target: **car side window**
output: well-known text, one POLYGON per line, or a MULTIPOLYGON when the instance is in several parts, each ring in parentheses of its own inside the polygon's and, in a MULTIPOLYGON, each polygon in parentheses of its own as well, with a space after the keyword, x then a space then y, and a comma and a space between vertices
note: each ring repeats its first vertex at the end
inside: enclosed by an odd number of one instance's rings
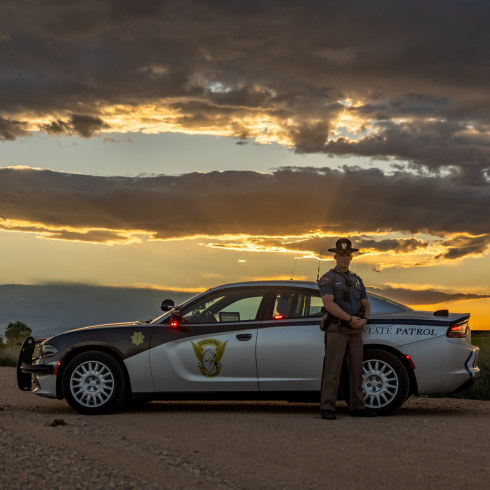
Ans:
POLYGON ((319 292, 311 291, 288 289, 277 289, 276 294, 273 315, 274 319, 310 317, 321 316, 321 309, 323 305, 319 292))
POLYGON ((260 306, 265 294, 265 289, 254 288, 252 289, 246 289, 223 291, 218 292, 207 296, 183 310, 182 322, 190 324, 205 323, 222 323, 231 322, 252 321, 256 320, 260 306))

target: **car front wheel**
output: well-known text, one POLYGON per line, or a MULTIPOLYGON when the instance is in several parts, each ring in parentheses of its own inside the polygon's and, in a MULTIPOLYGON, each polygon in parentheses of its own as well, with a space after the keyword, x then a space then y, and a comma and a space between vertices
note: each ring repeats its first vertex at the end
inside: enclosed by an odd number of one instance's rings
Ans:
MULTIPOLYGON (((388 415, 393 413, 401 407, 408 397, 410 385, 410 382, 407 370, 403 364, 395 355, 383 350, 375 349, 369 349, 364 352, 363 363, 363 379, 362 386, 364 401, 366 407, 374 410, 380 415, 388 415)), ((342 377, 340 385, 345 400, 349 405, 350 399, 348 374, 346 372, 342 377)))
POLYGON ((87 415, 94 415, 105 414, 118 408, 124 400, 127 387, 125 372, 119 360, 110 354, 102 351, 89 351, 80 354, 70 361, 64 372, 62 382, 64 396, 71 407, 78 412, 87 415))

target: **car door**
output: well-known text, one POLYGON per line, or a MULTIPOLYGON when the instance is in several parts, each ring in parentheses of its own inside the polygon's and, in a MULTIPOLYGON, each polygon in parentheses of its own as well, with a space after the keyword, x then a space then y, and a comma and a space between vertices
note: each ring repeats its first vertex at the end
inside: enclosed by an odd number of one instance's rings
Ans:
POLYGON ((324 356, 324 344, 323 333, 319 328, 321 313, 322 302, 318 289, 286 288, 275 288, 271 293, 268 306, 257 335, 257 368, 260 391, 315 391, 320 390, 324 356))
POLYGON ((230 391, 258 391, 256 360, 255 351, 258 327, 262 318, 266 303, 268 288, 261 287, 222 289, 201 297, 183 309, 181 323, 176 331, 171 327, 169 320, 155 328, 152 338, 150 356, 155 392, 230 391))

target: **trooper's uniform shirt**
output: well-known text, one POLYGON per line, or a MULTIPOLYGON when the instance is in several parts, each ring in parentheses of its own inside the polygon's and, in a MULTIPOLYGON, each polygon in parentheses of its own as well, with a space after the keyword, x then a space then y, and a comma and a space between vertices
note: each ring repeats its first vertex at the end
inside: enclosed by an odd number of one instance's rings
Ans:
POLYGON ((352 316, 356 316, 359 314, 360 300, 364 299, 368 299, 366 289, 362 280, 358 275, 353 272, 349 271, 345 274, 354 284, 350 287, 348 286, 343 275, 341 270, 338 266, 330 270, 319 279, 318 284, 321 296, 328 295, 333 295, 335 303, 345 312, 352 316), (344 299, 344 293, 350 290, 350 301, 344 299))

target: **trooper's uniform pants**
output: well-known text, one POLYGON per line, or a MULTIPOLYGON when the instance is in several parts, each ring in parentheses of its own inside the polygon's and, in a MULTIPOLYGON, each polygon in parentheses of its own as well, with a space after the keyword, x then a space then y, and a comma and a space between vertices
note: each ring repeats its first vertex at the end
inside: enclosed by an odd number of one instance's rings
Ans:
POLYGON ((362 329, 353 329, 350 327, 340 325, 331 323, 327 328, 325 335, 325 355, 324 370, 322 382, 320 410, 335 410, 342 364, 344 357, 346 360, 349 376, 350 390, 350 410, 361 410, 365 408, 362 391, 362 370, 363 352, 362 329))

